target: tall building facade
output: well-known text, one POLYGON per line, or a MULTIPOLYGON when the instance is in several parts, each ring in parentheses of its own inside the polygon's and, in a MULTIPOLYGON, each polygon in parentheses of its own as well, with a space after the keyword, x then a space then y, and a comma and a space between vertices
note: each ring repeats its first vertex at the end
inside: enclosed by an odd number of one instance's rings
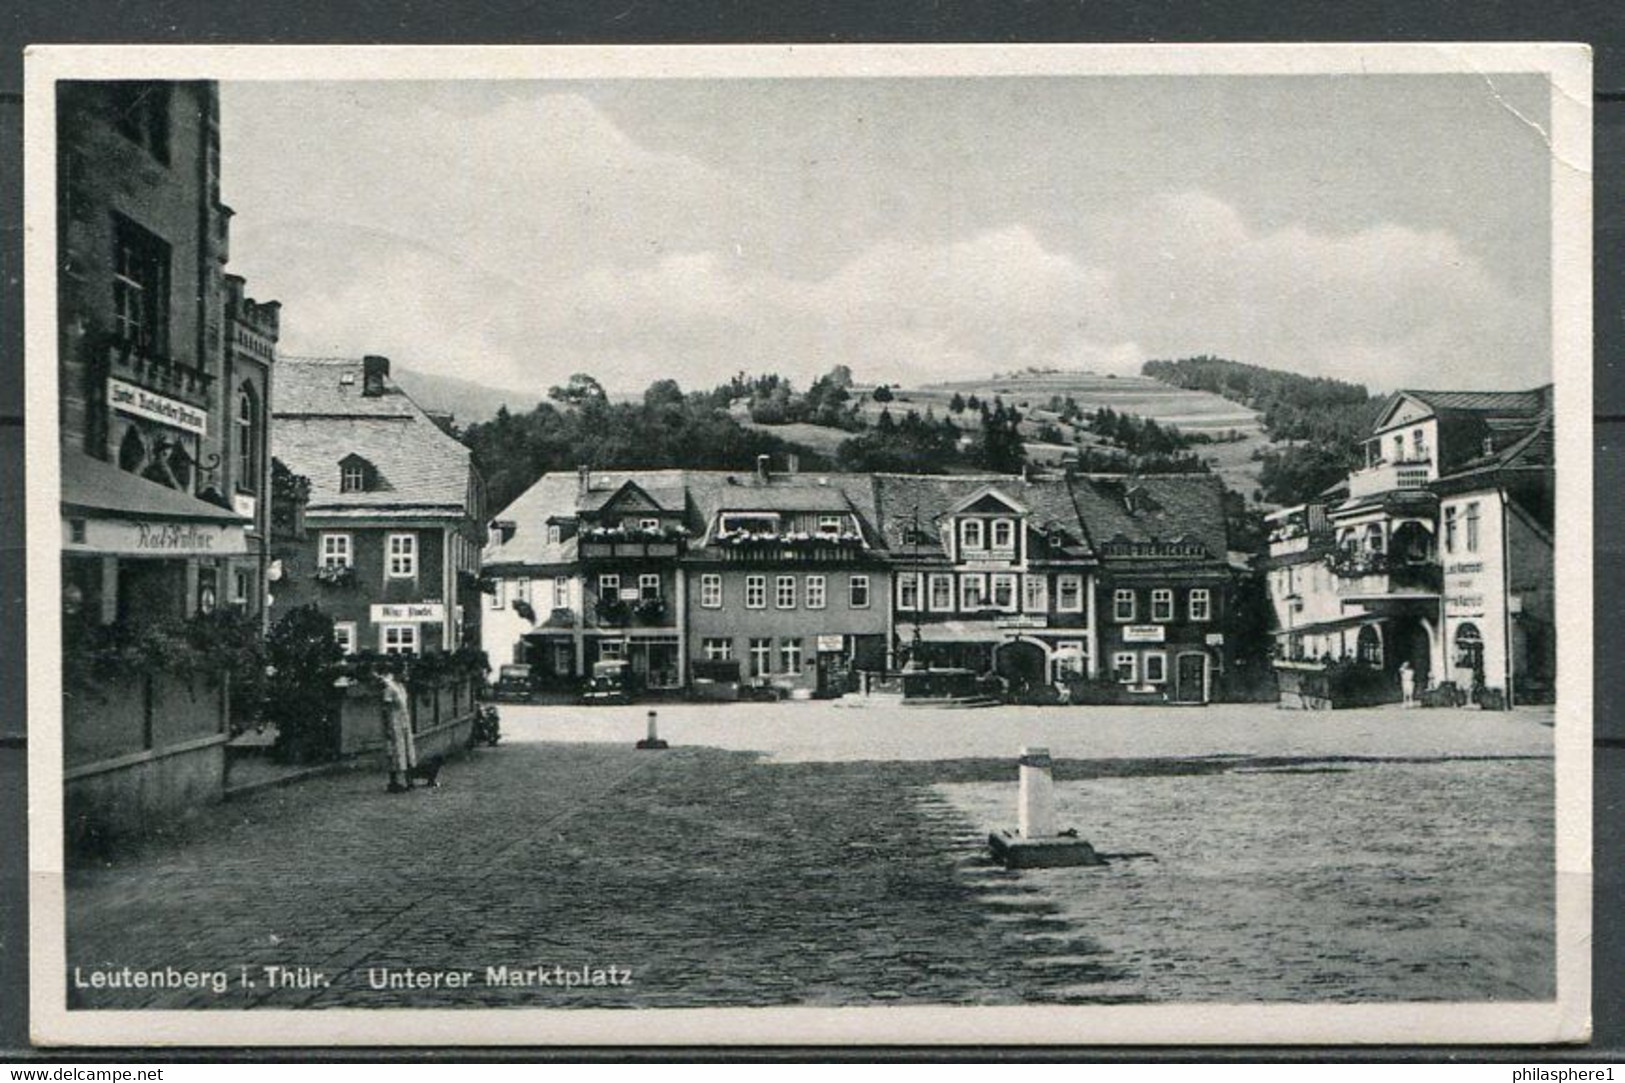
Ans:
POLYGON ((1551 698, 1556 634, 1552 613, 1554 468, 1550 385, 1523 392, 1399 391, 1386 400, 1360 450, 1361 465, 1317 502, 1275 512, 1264 570, 1276 619, 1277 661, 1292 669, 1352 659, 1391 676, 1391 698, 1400 698, 1399 670, 1407 668, 1418 691, 1448 684, 1460 697, 1493 706, 1551 698))
MULTIPOLYGON (((70 651, 112 629, 131 631, 235 606, 256 616, 262 607, 266 510, 243 499, 262 492, 278 306, 247 299, 242 280, 226 274, 231 210, 219 198, 219 93, 212 82, 97 81, 60 83, 57 92, 59 402, 64 616, 70 651), (252 329, 251 361, 239 344, 237 329, 252 329)), ((223 683, 174 699, 177 676, 148 672, 128 674, 107 688, 76 680, 67 690, 65 734, 70 798, 88 817, 115 823, 220 794, 229 691, 223 683)))

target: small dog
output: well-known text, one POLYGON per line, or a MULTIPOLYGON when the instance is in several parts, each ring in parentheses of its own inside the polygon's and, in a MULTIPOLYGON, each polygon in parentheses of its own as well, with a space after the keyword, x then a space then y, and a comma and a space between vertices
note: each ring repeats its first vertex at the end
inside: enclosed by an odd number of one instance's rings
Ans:
POLYGON ((421 781, 431 788, 438 788, 438 776, 443 765, 443 757, 436 756, 422 760, 407 771, 407 783, 409 787, 414 780, 421 781))

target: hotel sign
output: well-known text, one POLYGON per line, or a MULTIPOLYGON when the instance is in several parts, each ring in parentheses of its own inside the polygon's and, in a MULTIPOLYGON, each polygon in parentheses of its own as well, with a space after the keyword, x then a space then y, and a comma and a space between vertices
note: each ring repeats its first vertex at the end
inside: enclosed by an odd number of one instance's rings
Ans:
POLYGON ((217 556, 246 553, 246 546, 241 528, 235 524, 225 525, 209 522, 173 522, 115 519, 71 518, 64 520, 64 550, 74 552, 166 557, 217 556))
POLYGON ((444 620, 445 608, 443 603, 412 603, 408 604, 375 604, 370 607, 370 619, 375 623, 417 623, 440 622, 444 620))
POLYGON ((1128 625, 1123 628, 1122 640, 1127 643, 1160 643, 1165 641, 1167 631, 1163 625, 1155 624, 1145 624, 1141 625, 1128 625))
POLYGON ((1048 627, 1048 617, 1043 615, 1019 615, 1017 616, 1003 617, 996 619, 996 626, 1002 629, 1039 629, 1048 627))
POLYGON ((207 435, 207 416, 205 412, 182 402, 147 390, 114 378, 108 378, 108 399, 113 407, 125 413, 155 421, 202 436, 207 435))

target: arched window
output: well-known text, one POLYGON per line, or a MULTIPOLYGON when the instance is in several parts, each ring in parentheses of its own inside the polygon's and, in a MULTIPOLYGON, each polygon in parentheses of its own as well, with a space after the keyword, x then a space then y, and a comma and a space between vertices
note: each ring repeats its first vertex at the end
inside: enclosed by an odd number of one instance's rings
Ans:
POLYGON ((1484 645, 1481 633, 1474 623, 1462 623, 1457 629, 1454 636, 1455 666, 1459 668, 1471 669, 1477 674, 1482 674, 1484 645))
POLYGON ((132 426, 127 429, 120 445, 118 463, 121 470, 133 473, 140 473, 145 464, 147 452, 145 443, 137 429, 132 426))
POLYGON ((239 391, 236 418, 238 472, 236 485, 240 490, 251 493, 258 492, 261 471, 259 460, 259 412, 257 396, 251 384, 245 383, 239 391))
POLYGON ((1361 627, 1357 637, 1357 657, 1360 662, 1368 665, 1380 667, 1382 663, 1382 646, 1380 632, 1372 625, 1368 624, 1361 627))

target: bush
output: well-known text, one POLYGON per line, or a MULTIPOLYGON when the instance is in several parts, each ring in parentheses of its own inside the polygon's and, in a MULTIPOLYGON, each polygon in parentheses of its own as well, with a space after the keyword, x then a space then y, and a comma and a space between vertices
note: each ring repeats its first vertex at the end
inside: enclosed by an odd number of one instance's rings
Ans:
POLYGON ((278 734, 273 751, 277 758, 289 762, 317 762, 335 757, 338 750, 337 698, 333 684, 343 673, 344 656, 335 639, 332 619, 314 606, 302 606, 289 611, 272 629, 266 645, 270 665, 266 687, 265 717, 276 725, 278 734))

